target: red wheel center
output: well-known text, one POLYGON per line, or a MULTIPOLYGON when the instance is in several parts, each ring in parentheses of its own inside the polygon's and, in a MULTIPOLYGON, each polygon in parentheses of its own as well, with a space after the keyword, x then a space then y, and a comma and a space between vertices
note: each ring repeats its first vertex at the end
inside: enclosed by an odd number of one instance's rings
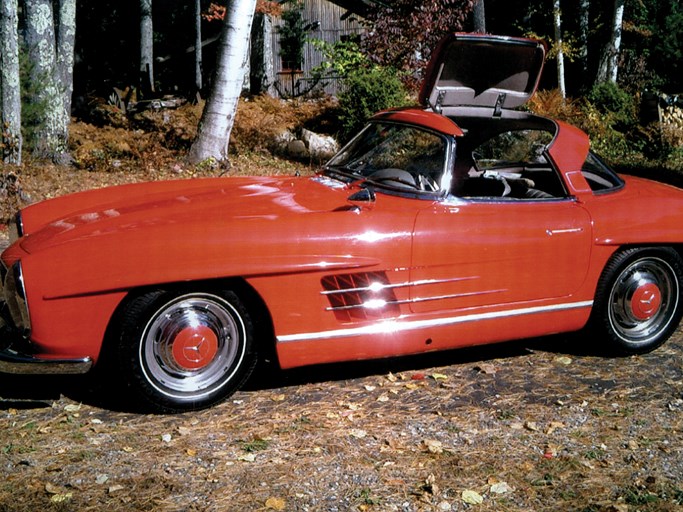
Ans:
POLYGON ((188 327, 180 331, 173 342, 172 350, 173 356, 178 365, 187 370, 196 370, 207 366, 215 357, 218 351, 218 340, 216 335, 208 326, 198 326, 196 327, 188 327))
POLYGON ((647 320, 653 317, 657 312, 661 305, 662 299, 660 290, 658 286, 652 283, 647 283, 647 284, 640 286, 633 295, 631 303, 632 312, 636 319, 641 320, 647 320))

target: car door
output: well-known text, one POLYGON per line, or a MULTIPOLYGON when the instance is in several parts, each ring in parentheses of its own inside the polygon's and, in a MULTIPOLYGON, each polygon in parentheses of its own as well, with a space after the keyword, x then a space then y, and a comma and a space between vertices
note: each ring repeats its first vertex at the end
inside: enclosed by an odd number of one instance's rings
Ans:
POLYGON ((591 245, 591 219, 587 212, 572 198, 553 201, 458 200, 437 202, 419 213, 416 221, 411 272, 411 301, 413 312, 420 313, 469 308, 479 308, 510 304, 523 307, 545 299, 558 299, 569 296, 578 289, 587 274, 591 245))

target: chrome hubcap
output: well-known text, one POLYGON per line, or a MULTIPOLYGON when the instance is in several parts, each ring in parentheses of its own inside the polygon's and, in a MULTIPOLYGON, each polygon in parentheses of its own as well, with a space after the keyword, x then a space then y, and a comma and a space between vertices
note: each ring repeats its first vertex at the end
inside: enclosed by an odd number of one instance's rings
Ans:
POLYGON ((218 389, 230 381, 244 355, 245 345, 240 341, 245 339, 245 329, 240 317, 231 304, 220 297, 207 294, 193 294, 180 297, 165 305, 152 316, 143 333, 140 354, 143 371, 149 382, 160 392, 170 397, 198 399, 218 389))
POLYGON ((644 344, 651 341, 667 328, 677 308, 679 294, 678 283, 675 272, 667 262, 658 258, 648 257, 634 261, 623 270, 615 282, 610 296, 609 311, 609 320, 616 334, 626 342, 638 344, 644 344))

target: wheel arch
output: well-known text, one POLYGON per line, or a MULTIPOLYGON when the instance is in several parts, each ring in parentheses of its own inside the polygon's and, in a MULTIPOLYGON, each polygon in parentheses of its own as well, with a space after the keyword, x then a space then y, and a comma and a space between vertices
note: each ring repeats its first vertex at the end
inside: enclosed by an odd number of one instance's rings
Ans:
POLYGON ((120 323, 128 305, 136 298, 146 294, 158 292, 163 293, 170 292, 224 290, 230 290, 239 296, 251 317, 253 326, 255 347, 260 357, 270 360, 277 360, 273 322, 269 309, 259 293, 242 277, 231 277, 193 281, 184 281, 142 286, 130 289, 117 306, 108 322, 97 362, 111 354, 113 344, 117 342, 117 327, 120 323))

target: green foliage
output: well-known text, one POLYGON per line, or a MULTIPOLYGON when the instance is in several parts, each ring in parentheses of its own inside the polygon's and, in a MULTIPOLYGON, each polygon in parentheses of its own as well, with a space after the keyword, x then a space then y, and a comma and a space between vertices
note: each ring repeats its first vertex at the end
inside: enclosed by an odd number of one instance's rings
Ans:
POLYGON ((353 41, 339 41, 331 43, 321 40, 314 39, 309 42, 323 55, 323 62, 320 66, 313 70, 314 74, 322 75, 327 74, 336 74, 341 76, 345 76, 352 71, 362 68, 367 68, 371 66, 370 58, 362 52, 359 44, 353 41))
POLYGON ((587 98, 598 110, 604 114, 612 116, 615 123, 624 127, 631 127, 636 121, 636 107, 633 96, 622 89, 616 84, 609 82, 596 84, 588 94, 587 98))
POLYGON ((341 136, 342 140, 346 140, 363 126, 369 117, 377 112, 391 107, 400 106, 406 103, 407 93, 396 70, 374 66, 369 68, 363 68, 350 72, 345 79, 343 89, 339 95, 340 119, 342 130, 341 136))
POLYGON ((307 39, 307 32, 302 14, 303 8, 302 4, 298 1, 289 2, 289 8, 283 11, 282 15, 283 25, 277 28, 280 38, 280 55, 282 58, 284 67, 290 69, 300 69, 303 62, 303 49, 307 39))

